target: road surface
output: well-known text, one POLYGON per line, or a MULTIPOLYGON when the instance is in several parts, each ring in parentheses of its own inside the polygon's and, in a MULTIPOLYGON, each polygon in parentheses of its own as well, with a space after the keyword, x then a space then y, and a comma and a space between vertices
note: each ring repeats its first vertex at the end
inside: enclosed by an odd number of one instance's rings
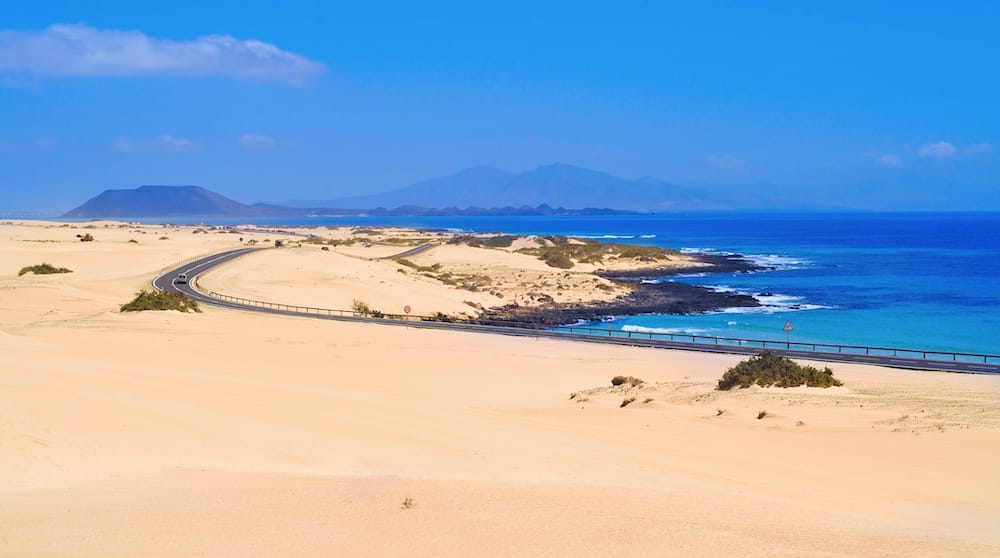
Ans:
MULTIPOLYGON (((342 321, 375 323, 385 325, 454 330, 537 338, 549 338, 609 344, 698 351, 704 352, 753 355, 760 352, 761 348, 731 346, 708 343, 626 337, 617 332, 615 336, 606 336, 502 326, 374 318, 355 316, 347 312, 338 315, 330 311, 277 304, 257 305, 214 297, 197 290, 197 277, 212 268, 259 249, 255 248, 242 248, 205 257, 183 264, 155 278, 152 283, 155 288, 164 291, 179 291, 205 305, 255 312, 342 321), (178 283, 174 280, 181 274, 187 274, 188 283, 178 283)), ((829 362, 863 363, 896 368, 983 374, 1000 374, 1000 364, 954 360, 944 360, 768 348, 774 352, 792 358, 829 362)), ((429 249, 433 244, 418 247, 395 257, 429 249)))

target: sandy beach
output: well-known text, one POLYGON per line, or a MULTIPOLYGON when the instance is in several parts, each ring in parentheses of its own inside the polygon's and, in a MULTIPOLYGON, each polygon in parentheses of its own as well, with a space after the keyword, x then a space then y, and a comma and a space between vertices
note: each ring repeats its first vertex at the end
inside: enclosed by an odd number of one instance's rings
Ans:
MULTIPOLYGON (((207 307, 201 315, 170 312, 119 313, 118 308, 162 271, 180 262, 257 240, 261 245, 283 236, 270 231, 232 233, 205 228, 93 223, 1 222, 0 227, 0 556, 524 556, 1000 556, 1000 377, 905 371, 863 365, 831 364, 845 387, 716 391, 716 380, 740 357, 271 316, 207 307), (71 274, 17 276, 22 267, 44 262, 73 269, 71 274), (645 379, 641 387, 612 387, 609 379, 618 374, 645 379)), ((489 276, 491 283, 475 290, 448 285, 385 258, 402 248, 361 244, 262 251, 215 270, 200 280, 200 288, 248 298, 338 308, 360 299, 385 312, 460 313, 514 299, 529 305, 537 292, 569 301, 616 293, 595 287, 588 269, 554 271, 536 258, 510 252, 444 245, 411 259, 417 266, 447 265, 453 274, 489 276)), ((327 238, 348 238, 348 231, 322 231, 327 238)))

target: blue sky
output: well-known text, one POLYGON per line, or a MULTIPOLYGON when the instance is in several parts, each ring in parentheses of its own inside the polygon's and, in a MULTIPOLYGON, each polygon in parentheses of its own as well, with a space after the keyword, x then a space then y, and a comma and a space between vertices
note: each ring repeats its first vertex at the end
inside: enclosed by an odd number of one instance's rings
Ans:
POLYGON ((922 188, 963 184, 969 207, 976 207, 976 188, 1000 190, 1000 32, 1000 4, 993 2, 406 2, 217 3, 55 2, 11 2, 0 20, 0 212, 67 210, 107 188, 129 188, 144 184, 199 184, 242 201, 332 198, 393 189, 483 163, 516 172, 552 162, 575 164, 629 178, 652 176, 675 182, 808 188, 911 179, 922 188))

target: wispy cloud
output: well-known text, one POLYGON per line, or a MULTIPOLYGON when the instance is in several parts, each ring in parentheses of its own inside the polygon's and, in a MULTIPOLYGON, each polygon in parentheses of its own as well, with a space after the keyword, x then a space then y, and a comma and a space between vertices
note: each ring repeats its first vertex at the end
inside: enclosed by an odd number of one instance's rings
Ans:
POLYGON ((173 153, 193 151, 200 149, 201 145, 187 138, 178 137, 168 134, 163 134, 149 141, 134 141, 124 137, 120 138, 113 143, 113 149, 117 151, 129 153, 134 152, 158 152, 173 153))
POLYGON ((955 156, 958 151, 954 144, 944 141, 939 141, 937 142, 924 144, 919 150, 919 156, 924 158, 947 159, 955 156))
POLYGON ((988 143, 978 143, 980 144, 975 144, 968 147, 963 150, 965 154, 972 155, 980 155, 992 153, 994 148, 992 144, 988 143))
POLYGON ((226 35, 211 35, 185 41, 150 37, 139 31, 104 30, 85 25, 71 24, 57 24, 40 31, 0 30, 0 73, 17 73, 41 76, 135 76, 146 75, 201 76, 218 75, 238 78, 299 84, 325 71, 323 64, 258 40, 242 40, 226 35))
POLYGON ((241 135, 237 138, 237 142, 243 147, 249 149, 258 150, 271 149, 275 147, 279 144, 278 140, 266 135, 250 133, 246 133, 241 135))
POLYGON ((901 157, 894 154, 880 154, 875 156, 875 160, 881 165, 888 167, 900 167, 903 165, 903 161, 901 157))
POLYGON ((747 161, 736 158, 728 154, 723 155, 711 155, 705 158, 705 162, 710 165, 719 168, 730 170, 745 170, 748 166, 747 161))
POLYGON ((0 139, 0 152, 21 152, 45 150, 54 148, 57 144, 54 140, 47 138, 38 138, 30 142, 26 143, 11 142, 0 139))

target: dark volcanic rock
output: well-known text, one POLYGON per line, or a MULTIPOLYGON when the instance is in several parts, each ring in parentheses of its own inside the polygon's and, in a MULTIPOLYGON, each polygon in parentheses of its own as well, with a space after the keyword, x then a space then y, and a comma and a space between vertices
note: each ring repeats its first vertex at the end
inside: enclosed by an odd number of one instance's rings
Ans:
POLYGON ((741 255, 735 254, 720 255, 716 254, 694 254, 694 258, 709 266, 697 266, 674 268, 647 268, 624 271, 599 271, 595 274, 608 278, 641 278, 673 276, 696 273, 747 273, 756 271, 771 270, 775 268, 758 266, 741 255))
POLYGON ((731 307, 755 307, 761 305, 753 296, 718 292, 708 288, 673 282, 650 284, 623 281, 633 292, 610 302, 585 304, 549 304, 538 307, 526 307, 511 305, 487 310, 477 321, 481 323, 510 322, 527 327, 553 327, 583 321, 598 321, 610 316, 646 314, 691 314, 731 307))

